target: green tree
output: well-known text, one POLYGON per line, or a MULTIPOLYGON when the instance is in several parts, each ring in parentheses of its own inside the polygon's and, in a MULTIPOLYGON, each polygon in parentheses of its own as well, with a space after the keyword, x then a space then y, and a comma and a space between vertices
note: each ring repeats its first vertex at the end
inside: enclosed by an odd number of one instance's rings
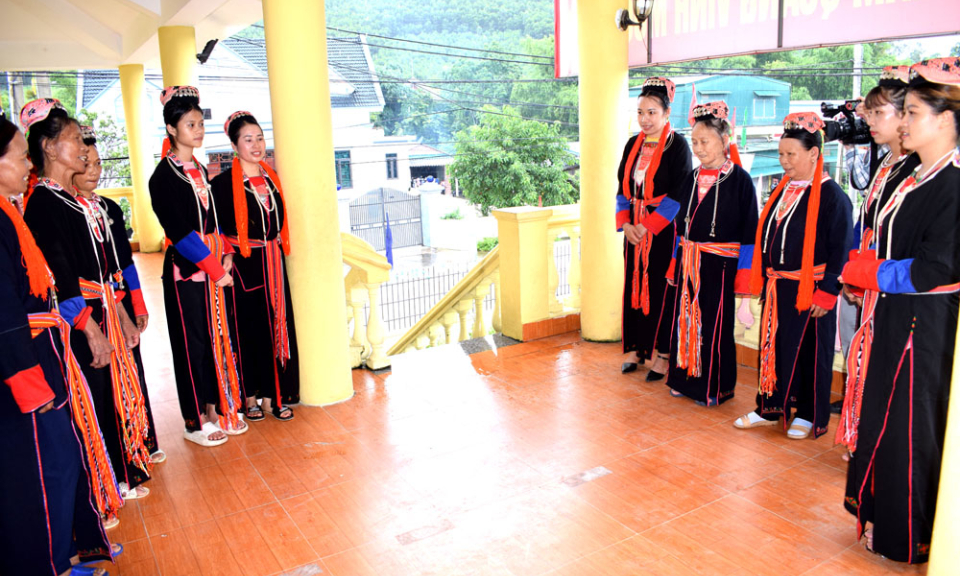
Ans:
POLYGON ((77 118, 81 125, 94 127, 97 137, 97 149, 102 160, 103 172, 101 178, 101 187, 107 188, 131 186, 129 155, 126 131, 118 125, 111 115, 102 115, 83 109, 77 118))
POLYGON ((537 204, 541 198, 544 205, 558 205, 576 203, 579 199, 579 189, 575 181, 563 169, 575 163, 576 159, 567 147, 566 141, 560 134, 559 126, 538 121, 525 120, 517 116, 515 109, 508 107, 498 108, 486 106, 478 124, 456 133, 456 160, 451 167, 452 174, 458 178, 468 200, 480 206, 482 213, 487 215, 492 207, 510 207, 537 204))

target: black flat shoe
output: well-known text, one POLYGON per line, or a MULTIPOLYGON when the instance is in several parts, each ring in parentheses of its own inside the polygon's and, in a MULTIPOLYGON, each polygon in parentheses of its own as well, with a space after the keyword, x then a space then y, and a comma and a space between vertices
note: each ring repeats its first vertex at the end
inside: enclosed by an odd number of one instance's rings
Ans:
POLYGON ((654 382, 662 380, 665 376, 665 374, 655 372, 651 370, 647 374, 645 378, 645 382, 654 382))
POLYGON ((624 362, 621 367, 621 373, 624 374, 636 371, 638 367, 638 364, 634 362, 624 362))

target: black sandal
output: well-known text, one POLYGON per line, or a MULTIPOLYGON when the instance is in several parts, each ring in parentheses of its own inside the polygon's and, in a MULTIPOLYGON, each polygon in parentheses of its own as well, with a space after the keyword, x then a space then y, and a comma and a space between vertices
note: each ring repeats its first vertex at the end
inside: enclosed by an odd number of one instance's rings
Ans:
POLYGON ((245 409, 245 414, 246 418, 250 421, 259 421, 264 419, 265 415, 263 411, 259 405, 253 405, 255 406, 250 406, 245 409))
POLYGON ((277 419, 281 421, 288 421, 294 419, 294 414, 292 409, 286 406, 281 407, 277 406, 273 406, 271 411, 271 415, 277 419), (286 416, 281 416, 284 412, 288 412, 286 416))

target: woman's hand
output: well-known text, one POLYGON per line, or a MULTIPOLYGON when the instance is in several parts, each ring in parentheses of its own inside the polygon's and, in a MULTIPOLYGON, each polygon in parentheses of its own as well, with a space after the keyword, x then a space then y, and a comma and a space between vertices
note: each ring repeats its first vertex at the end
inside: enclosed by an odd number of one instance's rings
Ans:
POLYGON ((216 282, 216 285, 221 288, 233 286, 233 282, 231 274, 228 272, 216 282))
POLYGON ((642 224, 633 225, 626 223, 623 226, 623 230, 626 238, 631 244, 636 245, 641 241, 643 237, 647 232, 646 228, 641 225, 642 224))
POLYGON ((811 317, 815 319, 820 318, 826 315, 830 311, 815 304, 811 306, 811 317))
POLYGON ((42 414, 47 412, 51 410, 54 406, 54 401, 49 402, 38 409, 38 413, 42 414))
POLYGON ((136 325, 131 321, 125 309, 122 305, 118 305, 117 307, 121 328, 127 348, 132 349, 139 345, 140 341, 140 332, 136 325))
POLYGON ((233 266, 233 254, 226 254, 223 258, 222 265, 226 273, 231 275, 233 266))
POLYGON ((148 325, 149 315, 145 314, 136 317, 136 324, 138 328, 141 333, 145 331, 148 325))
POLYGON ((89 364, 94 368, 101 368, 109 365, 111 361, 111 355, 114 351, 114 347, 104 335, 100 329, 99 325, 89 318, 83 330, 88 342, 94 360, 89 364))
POLYGON ((843 295, 847 300, 849 302, 857 306, 862 308, 863 304, 863 298, 858 296, 851 291, 847 285, 843 285, 843 295))

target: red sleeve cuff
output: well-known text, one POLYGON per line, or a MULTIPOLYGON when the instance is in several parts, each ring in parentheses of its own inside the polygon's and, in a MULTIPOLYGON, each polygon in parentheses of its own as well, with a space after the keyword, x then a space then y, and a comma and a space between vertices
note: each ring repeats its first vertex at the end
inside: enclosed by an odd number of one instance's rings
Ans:
POLYGON ((36 410, 53 400, 56 396, 49 386, 39 364, 31 368, 23 370, 6 379, 6 383, 11 389, 12 394, 21 412, 26 414, 36 410))
POLYGON ((221 234, 221 238, 223 242, 224 246, 224 254, 234 254, 236 251, 234 247, 231 243, 229 239, 226 235, 221 234))
POLYGON ((621 210, 616 213, 616 221, 617 231, 622 230, 624 224, 629 223, 630 217, 629 210, 621 210))
POLYGON ((667 220, 656 212, 655 212, 645 217, 640 223, 647 229, 649 233, 656 235, 669 225, 671 222, 667 220))
POLYGON ((676 261, 676 257, 672 257, 665 276, 669 280, 673 280, 675 276, 676 261))
POLYGON ((148 312, 142 293, 140 289, 131 290, 131 301, 135 316, 147 316, 148 312))
POLYGON ((74 320, 73 327, 81 331, 84 330, 86 323, 90 317, 92 313, 92 307, 86 307, 77 314, 74 320))
POLYGON ((219 281, 226 273, 220 262, 215 258, 213 254, 210 254, 201 261, 197 263, 198 268, 205 272, 209 277, 215 281, 219 281))
POLYGON ((750 287, 751 275, 751 268, 745 268, 737 271, 734 284, 734 290, 736 294, 747 295, 753 295, 750 287))
POLYGON ((126 291, 120 290, 118 290, 114 292, 114 294, 115 302, 118 303, 122 302, 122 301, 126 295, 126 291))
POLYGON ((867 259, 862 256, 855 261, 849 262, 845 265, 841 275, 844 284, 864 289, 868 289, 879 291, 877 276, 878 269, 885 260, 867 259))
POLYGON ((833 295, 819 289, 814 292, 812 299, 813 304, 828 311, 833 309, 836 305, 838 295, 833 295))

